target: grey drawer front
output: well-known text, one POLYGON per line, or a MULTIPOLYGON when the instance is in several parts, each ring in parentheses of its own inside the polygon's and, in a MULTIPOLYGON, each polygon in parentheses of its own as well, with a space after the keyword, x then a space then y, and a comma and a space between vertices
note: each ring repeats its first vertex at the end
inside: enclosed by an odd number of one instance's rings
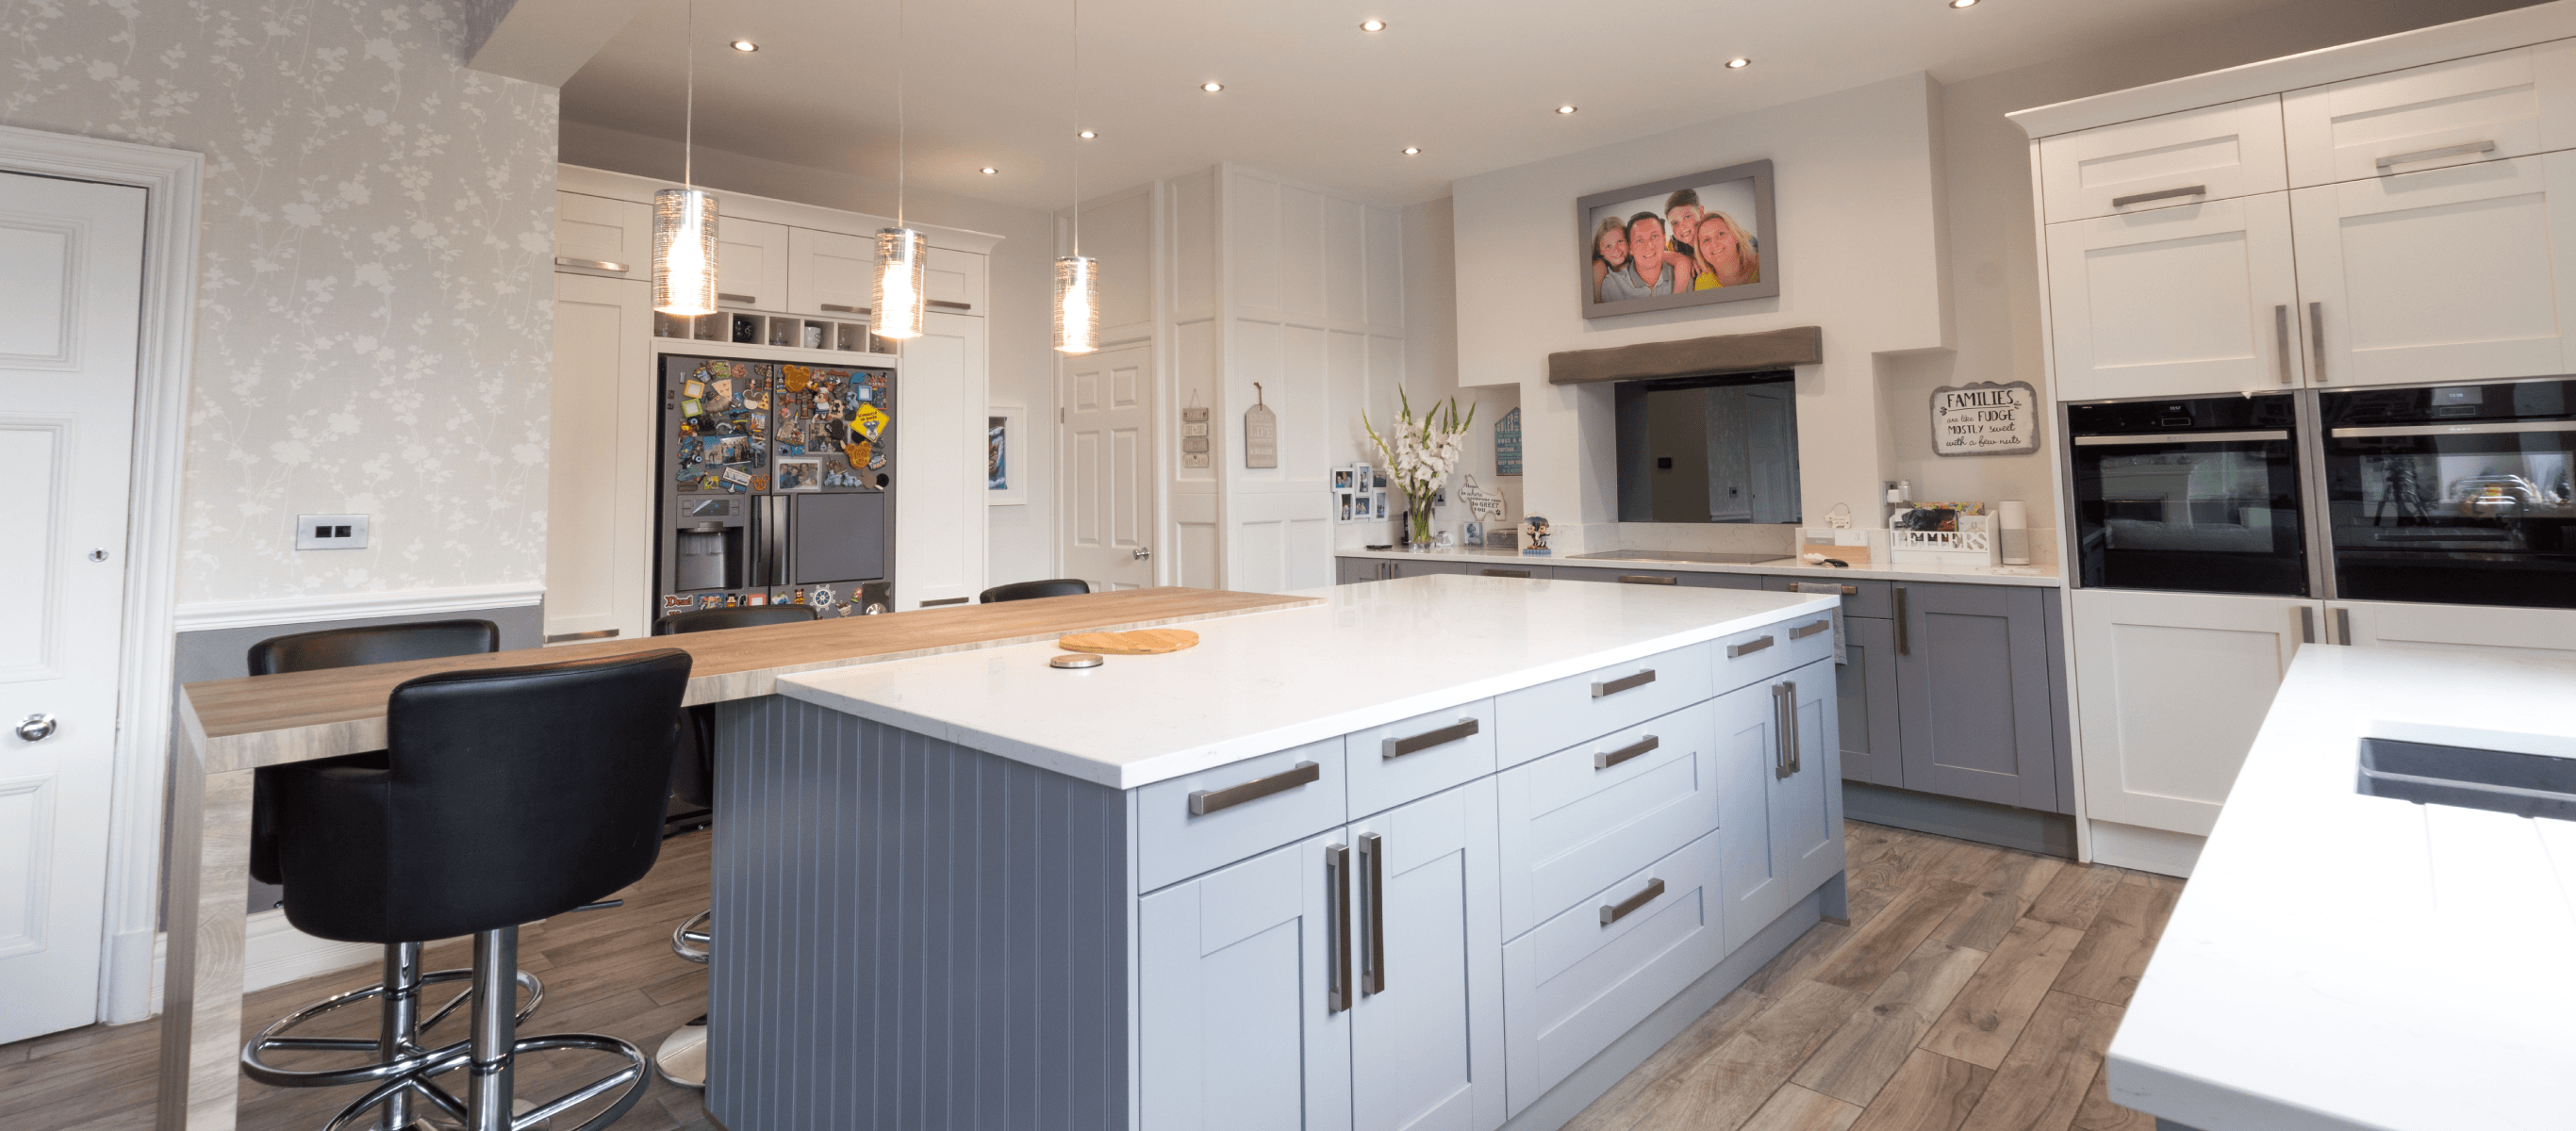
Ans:
POLYGON ((1515 765, 1636 724, 1710 697, 1712 659, 1709 645, 1699 644, 1654 655, 1626 664, 1611 666, 1503 694, 1494 701, 1502 728, 1499 750, 1501 766, 1515 765), (1652 671, 1652 680, 1639 678, 1652 671))
POLYGON ((1149 891, 1342 824, 1346 819, 1344 738, 1338 737, 1147 786, 1138 789, 1139 891, 1149 891), (1265 793, 1257 783, 1276 782, 1282 774, 1300 778, 1295 767, 1308 762, 1316 764, 1316 781, 1265 793), (1202 815, 1192 814, 1191 794, 1206 794, 1201 805, 1224 804, 1202 815), (1225 805, 1230 797, 1257 792, 1262 795, 1225 805))
POLYGON ((1794 582, 1831 583, 1849 587, 1853 591, 1843 595, 1843 606, 1846 617, 1890 618, 1893 614, 1892 594, 1893 582, 1860 580, 1837 576, 1824 570, 1808 570, 1793 576, 1766 575, 1763 579, 1765 589, 1776 591, 1791 591, 1794 582))
POLYGON ((1704 701, 1504 771, 1499 777, 1503 936, 1510 939, 1717 827, 1719 812, 1712 708, 1704 701))
POLYGON ((1722 694, 1760 681, 1832 654, 1832 639, 1829 610, 1802 614, 1760 628, 1723 637, 1715 642, 1713 661, 1715 668, 1711 694, 1722 694), (1826 625, 1820 630, 1814 627, 1820 621, 1826 625))
POLYGON ((1493 699, 1485 699, 1350 734, 1344 739, 1348 756, 1348 812, 1355 818, 1376 813, 1493 773, 1498 725, 1493 699))

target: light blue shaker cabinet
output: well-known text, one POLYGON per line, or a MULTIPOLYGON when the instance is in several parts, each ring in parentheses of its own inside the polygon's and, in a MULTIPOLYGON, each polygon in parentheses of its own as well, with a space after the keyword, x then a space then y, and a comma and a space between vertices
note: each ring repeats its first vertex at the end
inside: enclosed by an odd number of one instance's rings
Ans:
POLYGON ((1727 948, 1731 952, 1844 868, 1833 664, 1829 657, 1722 695, 1716 700, 1727 948))

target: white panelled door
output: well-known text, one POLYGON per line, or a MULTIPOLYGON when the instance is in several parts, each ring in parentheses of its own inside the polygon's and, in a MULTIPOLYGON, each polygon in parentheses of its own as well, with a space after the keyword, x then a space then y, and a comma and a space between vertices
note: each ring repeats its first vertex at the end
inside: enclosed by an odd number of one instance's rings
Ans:
POLYGON ((2216 394, 2297 386, 2302 369, 2297 340, 2297 285, 2287 193, 2268 194, 2049 225, 2047 250, 2056 362, 2056 395, 2062 400, 2216 394))
POLYGON ((1095 591, 1137 588, 1156 584, 1149 537, 1155 528, 1154 505, 1155 473, 1152 440, 1153 383, 1151 346, 1139 345, 1061 358, 1059 403, 1065 411, 1059 437, 1063 468, 1065 550, 1063 558, 1066 575, 1087 581, 1095 591))
POLYGON ((0 541, 0 584, 11 597, 0 633, 0 1004, 0 1043, 81 1025, 96 1019, 117 690, 145 202, 139 189, 0 173, 0 476, 5 476, 8 536, 0 541))
POLYGON ((2292 195, 2300 296, 2305 304, 2313 385, 2381 384, 2432 379, 2465 382, 2566 373, 2570 321, 2576 319, 2576 152, 2560 152, 2297 189, 2292 195))

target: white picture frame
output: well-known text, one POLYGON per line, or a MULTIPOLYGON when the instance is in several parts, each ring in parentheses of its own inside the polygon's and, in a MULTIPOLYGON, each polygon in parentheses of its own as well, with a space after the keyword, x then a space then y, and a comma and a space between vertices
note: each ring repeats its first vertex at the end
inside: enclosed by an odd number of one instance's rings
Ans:
POLYGON ((1014 506, 1028 504, 1028 482, 1033 471, 1030 461, 1026 406, 1021 404, 997 402, 987 406, 987 501, 989 506, 1014 506))

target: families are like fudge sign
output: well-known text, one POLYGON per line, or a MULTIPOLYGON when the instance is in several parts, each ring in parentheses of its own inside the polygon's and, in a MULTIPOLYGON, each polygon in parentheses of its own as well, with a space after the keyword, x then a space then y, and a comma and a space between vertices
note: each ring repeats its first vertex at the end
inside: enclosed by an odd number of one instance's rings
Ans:
POLYGON ((2039 402, 2032 384, 2017 381, 2006 383, 1979 382, 1962 387, 1940 387, 1933 392, 1930 405, 1934 452, 1941 456, 2017 454, 2037 451, 2039 444, 2039 402))

